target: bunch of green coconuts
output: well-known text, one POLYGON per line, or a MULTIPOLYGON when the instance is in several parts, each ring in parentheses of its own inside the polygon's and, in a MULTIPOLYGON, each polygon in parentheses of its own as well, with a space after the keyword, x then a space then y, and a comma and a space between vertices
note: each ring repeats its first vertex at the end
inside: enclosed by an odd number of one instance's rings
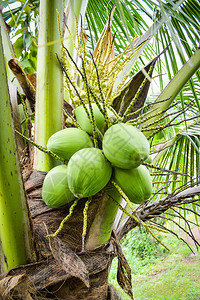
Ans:
MULTIPOLYGON (((66 204, 78 198, 91 197, 99 192, 112 180, 119 186, 132 203, 141 203, 148 199, 152 193, 152 181, 148 169, 142 163, 149 159, 150 148, 147 139, 140 130, 130 124, 122 123, 118 123, 110 126, 105 132, 100 146, 102 149, 94 147, 92 139, 93 129, 91 122, 86 113, 85 109, 82 105, 75 108, 75 115, 80 128, 67 128, 59 131, 52 135, 48 140, 47 149, 64 159, 67 164, 58 165, 48 172, 43 183, 42 194, 43 199, 49 207, 56 208, 66 204)), ((104 115, 100 111, 96 104, 92 103, 93 116, 98 130, 102 132, 106 123, 104 115)), ((113 112, 107 108, 108 119, 113 117, 113 112)))

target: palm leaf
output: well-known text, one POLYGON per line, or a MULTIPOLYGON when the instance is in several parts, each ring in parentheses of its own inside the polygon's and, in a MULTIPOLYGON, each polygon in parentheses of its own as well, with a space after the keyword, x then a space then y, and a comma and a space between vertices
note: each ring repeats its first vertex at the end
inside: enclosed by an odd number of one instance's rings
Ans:
MULTIPOLYGON (((193 54, 194 50, 198 48, 199 36, 198 37, 200 16, 199 17, 200 6, 198 2, 189 0, 190 1, 169 1, 158 5, 157 2, 151 1, 143 1, 143 3, 136 1, 131 2, 129 1, 123 1, 121 5, 125 19, 125 23, 120 19, 118 11, 121 8, 117 7, 112 24, 112 28, 113 32, 116 32, 115 43, 116 49, 120 51, 126 47, 127 43, 127 31, 131 37, 140 36, 140 40, 144 40, 150 36, 155 37, 152 44, 148 40, 138 54, 139 60, 140 62, 142 50, 144 57, 158 55, 169 43, 174 37, 175 44, 170 47, 170 51, 165 56, 165 62, 169 79, 171 79, 178 70, 177 55, 178 55, 182 64, 193 54), (142 13, 137 21, 135 21, 134 17, 138 15, 139 10, 148 17, 152 25, 146 33, 145 32, 147 28, 145 18, 142 19, 142 13), (149 42, 149 47, 144 52, 143 50, 147 45, 149 42), (177 39, 179 43, 175 43, 177 39)), ((87 11, 87 19, 91 24, 90 29, 95 32, 95 35, 98 36, 98 32, 102 29, 104 20, 107 20, 106 15, 108 15, 113 3, 113 2, 102 1, 102 5, 97 4, 96 1, 89 1, 87 11), (108 10, 102 10, 103 5, 108 10), (101 19, 98 18, 98 12, 101 16, 101 19)), ((129 64, 124 74, 120 74, 119 79, 115 84, 114 88, 118 85, 121 79, 132 67, 137 57, 135 57, 129 64)), ((190 85, 196 100, 198 98, 194 91, 196 86, 195 82, 191 81, 190 85)), ((164 85, 163 76, 160 76, 160 81, 161 87, 164 85)), ((137 70, 138 61, 133 69, 137 70)))
MULTIPOLYGON (((196 52, 190 59, 179 71, 176 75, 169 83, 158 97, 156 101, 152 107, 152 110, 157 108, 156 112, 160 112, 165 110, 165 109, 169 107, 169 106, 187 82, 192 76, 199 68, 200 64, 200 50, 197 50, 196 52), (165 101, 161 103, 160 102, 160 101, 165 101)), ((160 119, 160 115, 156 115, 152 113, 152 118, 150 118, 142 124, 141 129, 148 126, 154 122, 158 121, 160 119)), ((144 134, 148 137, 152 135, 152 132, 148 131, 144 134)))
MULTIPOLYGON (((162 167, 163 168, 167 168, 170 170, 178 170, 188 176, 180 176, 174 175, 170 178, 173 182, 170 192, 172 193, 176 188, 188 182, 192 186, 199 182, 199 175, 200 171, 198 161, 199 163, 200 149, 200 131, 199 126, 197 121, 196 124, 191 125, 187 124, 187 127, 181 130, 170 140, 163 144, 154 158, 153 163, 162 167)), ((164 180, 162 175, 154 177, 155 181, 161 181, 161 184, 163 180, 169 181, 169 177, 168 175, 164 180)), ((154 192, 159 189, 160 185, 158 185, 154 192)))

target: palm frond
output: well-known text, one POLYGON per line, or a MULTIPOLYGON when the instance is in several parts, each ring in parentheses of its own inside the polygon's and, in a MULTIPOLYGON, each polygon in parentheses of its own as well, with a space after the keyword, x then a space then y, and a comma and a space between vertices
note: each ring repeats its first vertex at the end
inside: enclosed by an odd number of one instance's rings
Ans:
MULTIPOLYGON (((199 16, 200 6, 198 1, 166 1, 162 2, 146 1, 140 2, 135 0, 130 3, 130 1, 125 0, 119 5, 116 2, 117 7, 112 24, 112 29, 116 34, 114 42, 117 51, 122 51, 127 45, 127 39, 135 37, 146 38, 152 35, 153 41, 148 41, 135 58, 134 61, 138 58, 137 63, 133 66, 133 60, 129 64, 129 69, 133 67, 134 74, 138 71, 138 63, 143 66, 147 63, 147 59, 150 60, 157 55, 172 41, 174 41, 169 50, 165 55, 165 65, 169 80, 174 76, 180 67, 194 52, 198 48, 199 40, 199 30, 200 14, 199 16), (120 18, 120 9, 123 11, 124 20, 120 18), (140 17, 138 19, 138 13, 140 17)), ((102 1, 100 4, 95 1, 89 1, 87 11, 87 21, 89 22, 90 32, 94 32, 93 36, 90 35, 89 39, 94 44, 95 36, 97 41, 98 32, 102 30, 104 21, 106 21, 110 11, 115 1, 102 1)), ((195 91, 198 84, 191 79, 190 87, 193 92, 193 96, 196 100, 199 108, 198 98, 195 91)), ((162 89, 166 80, 161 74, 159 78, 161 89, 162 89)), ((199 72, 197 72, 197 78, 200 80, 199 72)), ((161 71, 161 64, 157 72, 161 71)))
POLYGON ((199 177, 200 171, 198 161, 199 163, 200 151, 200 134, 199 123, 191 125, 187 124, 187 128, 182 129, 176 134, 174 138, 164 143, 159 149, 157 146, 157 153, 154 158, 153 162, 157 165, 164 168, 168 168, 170 170, 181 170, 182 173, 187 174, 187 176, 182 176, 174 175, 170 177, 168 175, 164 180, 162 174, 154 177, 155 181, 160 183, 155 188, 155 193, 161 186, 163 181, 167 181, 171 180, 173 182, 169 191, 167 192, 171 193, 178 187, 188 182, 191 186, 199 182, 199 177))

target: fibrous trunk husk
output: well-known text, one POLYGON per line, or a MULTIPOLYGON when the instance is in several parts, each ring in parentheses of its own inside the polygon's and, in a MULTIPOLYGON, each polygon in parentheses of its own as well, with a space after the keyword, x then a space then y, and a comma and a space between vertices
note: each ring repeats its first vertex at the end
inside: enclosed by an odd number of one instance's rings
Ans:
MULTIPOLYGON (((62 220, 69 213, 69 205, 58 209, 53 209, 46 206, 42 200, 41 193, 42 185, 46 172, 33 172, 25 183, 25 187, 29 200, 29 206, 33 222, 35 242, 37 251, 38 262, 18 267, 12 269, 7 272, 0 275, 0 298, 7 299, 24 299, 25 295, 29 299, 96 299, 100 300, 111 299, 116 299, 116 291, 108 286, 108 271, 113 258, 117 255, 118 248, 114 243, 118 243, 113 236, 109 242, 89 252, 81 252, 81 248, 83 221, 83 210, 86 199, 81 199, 75 209, 71 218, 64 225, 63 229, 57 237, 48 239, 47 234, 54 233, 62 220)), ((92 222, 100 199, 102 195, 100 194, 94 198, 90 206, 90 212, 88 215, 88 229, 92 222)))
MULTIPOLYGON (((38 259, 36 263, 34 263, 14 268, 7 272, 0 275, 0 299, 85 299, 112 300, 117 298, 115 289, 108 285, 108 272, 113 258, 118 256, 118 282, 124 291, 133 299, 131 281, 131 272, 127 262, 123 254, 118 240, 131 229, 139 224, 131 218, 120 227, 116 229, 117 237, 113 231, 110 241, 91 251, 81 252, 82 242, 83 214, 83 210, 86 199, 81 199, 74 211, 72 216, 65 224, 62 230, 56 238, 46 238, 47 234, 55 232, 63 218, 69 213, 69 206, 64 206, 58 209, 53 209, 46 206, 43 201, 41 195, 42 185, 46 172, 31 172, 29 171, 24 174, 26 191, 29 199, 29 205, 33 223, 35 241, 38 259)), ((161 214, 174 205, 181 202, 185 199, 200 194, 200 187, 193 187, 179 192, 175 195, 169 195, 165 198, 141 208, 138 208, 137 216, 144 222, 149 219, 161 214)), ((92 223, 102 196, 100 192, 91 202, 88 217, 88 231, 92 223)))

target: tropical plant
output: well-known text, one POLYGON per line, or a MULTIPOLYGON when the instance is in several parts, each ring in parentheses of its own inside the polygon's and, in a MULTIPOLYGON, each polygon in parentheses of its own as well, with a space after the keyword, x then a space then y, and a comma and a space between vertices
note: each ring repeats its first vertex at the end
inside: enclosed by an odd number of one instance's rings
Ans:
MULTIPOLYGON (((139 224, 145 227, 157 241, 156 230, 175 233, 162 222, 166 220, 179 226, 173 217, 183 218, 186 225, 185 229, 198 245, 191 231, 191 223, 187 218, 187 212, 195 213, 198 225, 199 165, 199 78, 200 52, 198 48, 199 18, 197 1, 159 1, 158 5, 152 1, 135 2, 127 1, 116 1, 116 10, 113 1, 68 1, 63 25, 63 8, 62 1, 42 0, 40 4, 40 25, 39 36, 37 41, 38 24, 34 20, 38 13, 38 1, 21 1, 19 7, 12 9, 8 6, 16 1, 2 1, 3 6, 10 8, 3 14, 4 20, 9 21, 12 27, 11 33, 16 39, 13 50, 10 44, 5 26, 1 17, 1 31, 3 43, 0 54, 1 65, 5 59, 7 71, 9 65, 23 90, 18 89, 18 103, 23 110, 21 122, 25 128, 14 128, 24 144, 21 159, 23 174, 33 228, 36 257, 32 248, 28 215, 26 209, 26 201, 20 175, 18 157, 8 158, 10 154, 15 152, 15 143, 11 118, 5 119, 7 115, 11 116, 5 72, 2 76, 0 93, 2 100, 1 113, 2 123, 12 129, 1 128, 1 145, 0 152, 2 163, 0 182, 1 202, 1 211, 0 218, 2 226, 0 233, 2 253, 2 272, 9 271, 1 274, 0 289, 3 297, 12 296, 19 299, 40 297, 62 299, 106 299, 114 297, 112 288, 108 286, 108 273, 113 257, 118 257, 118 283, 133 300, 130 269, 120 247, 119 240, 139 224), (114 123, 127 123, 138 127, 148 139, 151 146, 152 163, 142 162, 152 172, 154 187, 153 196, 142 204, 134 206, 112 178, 105 189, 94 195, 80 199, 59 208, 49 208, 42 199, 41 189, 46 173, 64 160, 46 147, 49 137, 64 127, 78 127, 78 116, 74 115, 73 110, 82 105, 92 126, 91 135, 95 148, 101 148, 102 136, 94 117, 93 104, 94 102, 106 120, 106 129, 114 123), (157 72, 162 92, 152 101, 147 97, 155 68, 157 72), (14 244, 14 237, 20 234, 19 227, 27 241, 14 244), (37 84, 35 85, 35 75, 27 74, 35 71, 36 51, 37 49, 37 84), (16 250, 11 250, 5 237, 10 236, 16 250), (153 21, 151 27, 146 24, 143 13, 153 21), (169 83, 164 84, 163 69, 167 71, 169 83), (13 188, 20 196, 17 202, 13 201, 13 188), (7 140, 12 141, 12 149, 4 147, 7 140), (178 72, 177 56, 183 65, 178 72), (10 175, 16 173, 16 179, 10 182, 10 175), (15 50, 18 60, 10 59, 15 50), (7 259, 11 260, 15 253, 18 258, 9 263, 7 259), (114 39, 111 33, 112 29, 117 32, 114 39), (112 114, 112 119, 108 118, 108 108, 112 114), (84 14, 86 21, 83 26, 84 14), (63 75, 65 82, 63 89, 63 75)), ((9 70, 8 78, 12 80, 12 74, 9 70)))

